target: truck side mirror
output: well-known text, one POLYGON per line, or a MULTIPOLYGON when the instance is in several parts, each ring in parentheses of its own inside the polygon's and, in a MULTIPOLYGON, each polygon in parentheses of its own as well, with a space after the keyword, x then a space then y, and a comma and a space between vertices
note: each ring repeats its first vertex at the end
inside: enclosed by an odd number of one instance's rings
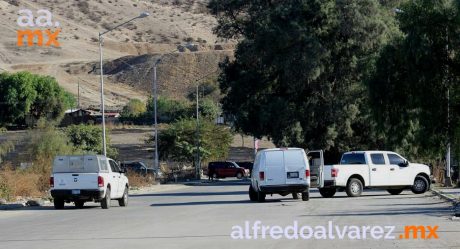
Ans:
POLYGON ((406 159, 405 161, 401 163, 400 162, 398 166, 402 167, 406 167, 410 164, 409 163, 406 159))

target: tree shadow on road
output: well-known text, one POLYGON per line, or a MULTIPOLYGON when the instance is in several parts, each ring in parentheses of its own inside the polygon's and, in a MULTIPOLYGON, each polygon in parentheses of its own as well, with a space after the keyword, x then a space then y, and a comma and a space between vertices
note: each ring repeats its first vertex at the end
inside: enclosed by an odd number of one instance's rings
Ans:
POLYGON ((350 210, 343 210, 343 212, 328 213, 324 213, 319 215, 311 215, 307 214, 305 215, 301 215, 301 217, 328 216, 346 217, 351 216, 357 217, 364 216, 399 216, 418 215, 423 214, 429 216, 433 216, 440 217, 452 214, 452 207, 424 207, 418 208, 410 207, 408 208, 399 208, 389 209, 374 211, 355 211, 350 212, 350 210))
POLYGON ((159 197, 166 196, 174 197, 175 196, 179 197, 184 196, 214 196, 214 195, 218 196, 239 195, 246 195, 249 193, 246 191, 226 191, 222 192, 175 192, 159 193, 139 194, 134 195, 130 195, 130 197, 138 197, 155 196, 159 197))

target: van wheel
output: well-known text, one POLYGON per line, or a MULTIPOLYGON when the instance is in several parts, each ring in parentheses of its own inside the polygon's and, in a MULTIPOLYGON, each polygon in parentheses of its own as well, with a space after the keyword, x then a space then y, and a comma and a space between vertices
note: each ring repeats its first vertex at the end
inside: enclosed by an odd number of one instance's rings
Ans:
POLYGON ((213 173, 212 176, 212 178, 217 179, 218 177, 217 173, 213 173))
POLYGON ((266 196, 266 194, 262 192, 258 191, 256 192, 257 194, 257 201, 260 202, 265 202, 266 196))
POLYGON ((358 179, 354 178, 351 178, 348 182, 347 186, 346 187, 346 192, 349 197, 357 197, 361 195, 363 190, 363 186, 362 182, 358 179))
POLYGON ((128 189, 126 186, 124 192, 123 197, 118 200, 119 206, 125 207, 128 206, 128 189))
POLYGON ((411 189, 414 194, 420 194, 424 193, 429 189, 429 185, 428 181, 425 177, 418 175, 420 176, 416 176, 414 183, 411 189))
POLYGON ((111 204, 110 192, 111 194, 110 188, 107 188, 105 197, 101 200, 101 208, 104 209, 109 209, 111 204))
POLYGON ((403 189, 387 189, 388 192, 392 195, 400 195, 398 194, 402 193, 403 189))
POLYGON ((309 189, 308 189, 304 192, 302 192, 302 201, 309 201, 309 189))
POLYGON ((334 196, 336 192, 336 188, 319 188, 319 191, 322 197, 326 198, 330 198, 334 196))
POLYGON ((80 201, 82 200, 78 201, 75 201, 75 207, 79 209, 82 209, 84 206, 85 201, 80 201))
POLYGON ((238 172, 236 176, 238 180, 239 179, 242 179, 243 178, 243 174, 240 172, 238 172))
POLYGON ((299 193, 295 193, 297 192, 293 193, 292 194, 293 199, 299 199, 299 193))
POLYGON ((64 209, 64 207, 65 203, 63 199, 58 198, 54 198, 53 202, 54 204, 55 209, 64 209))
POLYGON ((257 193, 253 188, 251 184, 249 187, 249 197, 251 201, 256 201, 258 200, 257 193))

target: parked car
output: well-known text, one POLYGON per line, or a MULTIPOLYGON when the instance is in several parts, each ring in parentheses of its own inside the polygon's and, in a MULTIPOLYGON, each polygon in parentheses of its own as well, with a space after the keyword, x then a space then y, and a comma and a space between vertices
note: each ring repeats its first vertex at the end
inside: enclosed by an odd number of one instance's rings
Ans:
POLYGON ((324 197, 333 197, 337 190, 345 190, 348 196, 353 197, 360 196, 365 188, 371 188, 384 189, 393 195, 398 195, 405 189, 411 189, 414 194, 421 194, 430 189, 430 170, 427 165, 412 163, 397 153, 389 151, 351 151, 343 154, 341 159, 340 164, 324 166, 324 181, 322 185, 319 189, 320 194, 324 197))
POLYGON ((267 194, 281 194, 283 197, 291 193, 294 199, 299 199, 300 192, 303 201, 309 201, 310 175, 310 170, 309 163, 304 150, 300 148, 277 148, 275 149, 268 149, 260 151, 257 153, 251 177, 251 184, 249 188, 249 197, 251 201, 255 201, 264 202, 267 194))
POLYGON ((93 201, 100 202, 103 209, 108 209, 112 200, 117 200, 120 206, 128 206, 128 195, 129 185, 128 178, 124 175, 125 171, 119 168, 118 164, 113 160, 104 156, 96 155, 83 155, 81 156, 57 156, 54 160, 52 172, 50 179, 51 195, 54 200, 54 205, 55 209, 63 209, 66 202, 74 202, 77 208, 82 208, 85 202, 93 201))
POLYGON ((237 165, 248 170, 250 171, 248 172, 252 172, 253 166, 254 163, 252 162, 236 162, 237 165))
POLYGON ((236 178, 240 179, 249 176, 249 170, 246 169, 241 167, 237 164, 235 162, 227 161, 222 161, 220 162, 210 162, 208 165, 208 176, 210 176, 213 178, 238 177, 236 178))
POLYGON ((150 175, 155 175, 155 171, 153 168, 149 168, 142 162, 136 161, 132 161, 134 162, 124 162, 120 163, 121 168, 126 170, 127 173, 131 173, 131 172, 139 174, 144 176, 147 175, 152 174, 150 175))

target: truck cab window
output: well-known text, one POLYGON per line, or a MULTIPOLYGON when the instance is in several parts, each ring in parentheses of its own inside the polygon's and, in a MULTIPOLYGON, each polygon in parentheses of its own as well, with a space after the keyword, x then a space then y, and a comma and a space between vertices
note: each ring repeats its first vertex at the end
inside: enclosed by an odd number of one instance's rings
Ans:
POLYGON ((388 157, 390 164, 395 165, 399 165, 404 163, 405 161, 404 159, 399 156, 395 154, 388 154, 388 157))
POLYGON ((380 153, 378 154, 373 154, 369 155, 371 156, 372 163, 375 165, 385 165, 385 162, 384 155, 380 153))
POLYGON ((340 165, 341 164, 366 164, 364 153, 350 153, 348 154, 344 154, 342 157, 340 165))

